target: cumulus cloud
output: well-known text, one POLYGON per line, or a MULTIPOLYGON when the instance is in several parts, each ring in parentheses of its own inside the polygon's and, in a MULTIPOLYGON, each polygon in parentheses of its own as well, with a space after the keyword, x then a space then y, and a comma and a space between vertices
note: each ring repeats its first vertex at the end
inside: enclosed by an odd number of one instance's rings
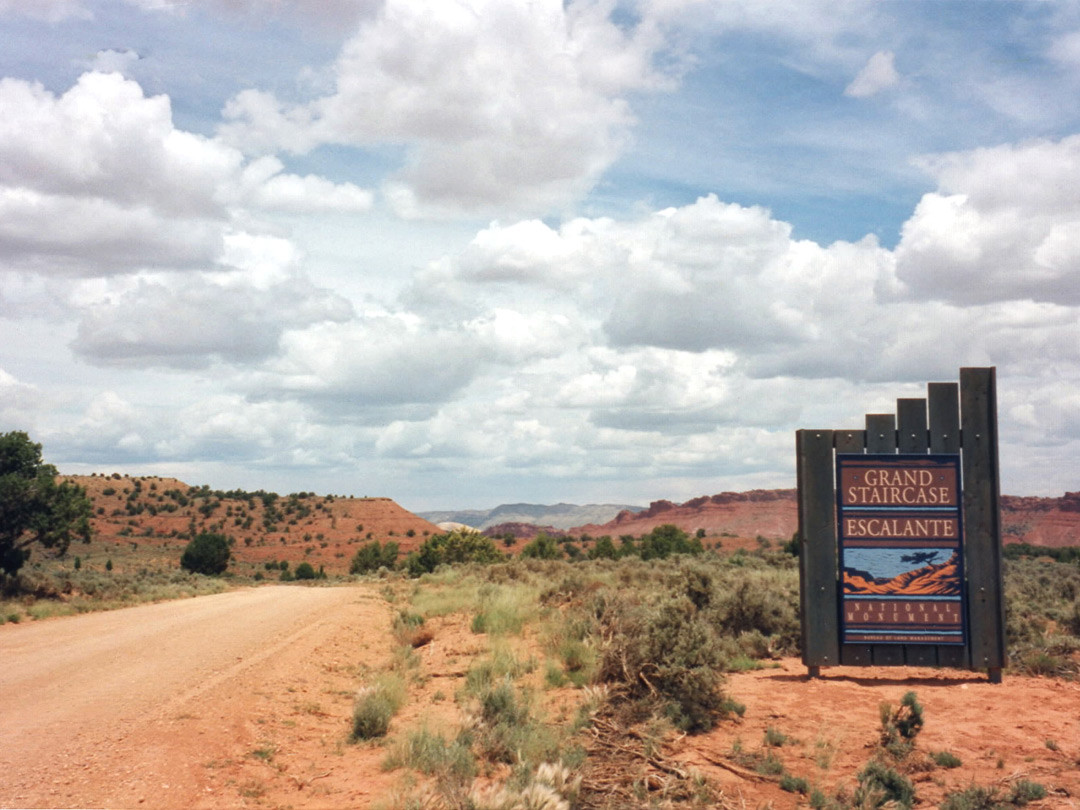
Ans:
POLYGON ((44 396, 38 387, 21 381, 0 367, 0 417, 10 429, 27 429, 31 426, 25 423, 27 414, 39 409, 44 402, 44 396))
POLYGON ((99 51, 88 67, 91 71, 99 73, 116 73, 127 75, 132 65, 136 64, 141 58, 137 51, 127 49, 123 50, 108 49, 99 51))
POLYGON ((895 55, 891 52, 879 51, 873 55, 856 77, 844 90, 845 95, 856 98, 864 98, 872 96, 892 87, 899 83, 900 77, 895 68, 895 55))
POLYGON ((229 101, 220 137, 254 154, 282 147, 302 153, 323 142, 356 145, 399 143, 410 147, 408 163, 388 189, 388 198, 407 214, 504 206, 526 210, 549 210, 591 187, 623 149, 633 120, 626 97, 629 92, 664 86, 666 80, 653 66, 653 58, 665 44, 657 24, 645 19, 628 31, 612 21, 608 3, 514 0, 454 0, 431 6, 399 0, 387 0, 377 17, 366 20, 341 52, 335 67, 336 92, 305 105, 287 105, 266 91, 246 90, 229 101))
POLYGON ((0 78, 0 106, 7 112, 0 122, 0 260, 9 269, 88 276, 136 272, 145 269, 199 269, 217 265, 228 237, 247 208, 295 212, 364 212, 372 206, 372 194, 352 184, 336 184, 316 176, 301 177, 285 173, 283 164, 272 158, 248 163, 239 151, 217 141, 174 127, 168 96, 145 96, 140 86, 116 73, 84 73, 75 85, 59 96, 32 82, 0 78))
POLYGON ((97 364, 202 368, 213 362, 255 363, 275 355, 286 330, 307 328, 313 324, 347 321, 352 315, 351 305, 344 299, 294 273, 257 269, 254 273, 232 272, 185 274, 144 274, 110 282, 98 301, 86 304, 72 348, 82 357, 97 364))
POLYGON ((919 164, 937 180, 939 190, 925 195, 904 227, 896 252, 897 276, 909 296, 922 299, 933 298, 963 305, 1021 299, 1072 304, 1080 303, 1080 195, 1080 136, 1071 136, 1058 141, 1041 140, 923 158, 919 164))

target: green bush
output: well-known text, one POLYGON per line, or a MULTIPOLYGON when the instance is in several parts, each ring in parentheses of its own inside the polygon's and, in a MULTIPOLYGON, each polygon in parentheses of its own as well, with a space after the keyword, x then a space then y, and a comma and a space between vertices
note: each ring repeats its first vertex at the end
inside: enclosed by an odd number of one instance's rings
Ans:
POLYGON ((295 580, 313 580, 317 578, 317 573, 311 564, 305 561, 300 563, 296 568, 294 574, 295 580))
POLYGON ((1008 797, 1002 797, 997 788, 973 785, 966 789, 948 794, 940 806, 942 810, 1006 810, 1010 807, 1022 807, 1033 801, 1046 797, 1046 790, 1041 784, 1021 779, 1014 784, 1008 797))
POLYGON ((609 596, 599 601, 595 608, 601 627, 600 635, 611 640, 602 651, 598 680, 624 683, 632 697, 643 700, 658 699, 663 702, 665 712, 680 729, 692 732, 704 731, 713 727, 721 713, 724 700, 721 690, 722 649, 711 628, 688 599, 667 599, 656 605, 642 605, 623 598, 609 596))
POLYGON ((875 760, 868 763, 857 776, 857 785, 854 797, 857 806, 864 808, 880 808, 888 806, 891 801, 897 807, 911 809, 915 799, 915 790, 911 780, 881 762, 875 760))
POLYGON ((521 552, 521 556, 525 558, 531 558, 551 560, 563 559, 564 553, 557 540, 546 533, 541 532, 537 537, 526 545, 521 552))
POLYGON ((908 692, 902 698, 901 705, 894 710, 890 704, 882 703, 880 707, 881 733, 881 746, 897 759, 907 756, 913 748, 916 737, 924 725, 923 711, 915 692, 908 692))
POLYGON ((205 532, 197 535, 188 543, 181 557, 180 563, 182 568, 193 573, 198 573, 208 575, 219 575, 227 569, 231 554, 227 538, 223 535, 209 532, 205 532))
POLYGON ((492 539, 471 530, 456 530, 446 534, 431 535, 418 550, 408 555, 404 564, 410 577, 418 577, 426 573, 434 572, 437 567, 444 564, 455 564, 473 562, 487 564, 504 561, 505 557, 495 546, 492 539))
POLYGON ((349 574, 366 574, 382 568, 393 569, 396 565, 399 554, 399 544, 389 541, 384 545, 377 541, 373 541, 361 546, 354 556, 350 563, 349 574))
POLYGON ((935 764, 941 767, 950 769, 959 767, 963 764, 961 759, 949 751, 943 751, 939 752, 935 752, 930 755, 935 764))
POLYGON ((373 685, 361 689, 357 696, 354 706, 352 730, 353 740, 367 740, 385 736, 392 718, 404 703, 406 690, 404 682, 399 675, 386 674, 373 685))

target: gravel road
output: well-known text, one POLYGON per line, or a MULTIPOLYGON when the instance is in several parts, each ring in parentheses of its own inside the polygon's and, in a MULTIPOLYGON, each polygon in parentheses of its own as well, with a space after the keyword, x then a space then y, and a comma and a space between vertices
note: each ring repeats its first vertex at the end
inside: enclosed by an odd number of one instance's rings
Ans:
MULTIPOLYGON (((338 667, 346 669, 359 658, 363 633, 385 631, 385 608, 369 591, 354 587, 322 588, 273 586, 88 615, 0 627, 0 801, 1 807, 175 806, 216 805, 206 796, 215 789, 206 772, 216 756, 228 758, 250 743, 257 698, 267 690, 287 692, 338 667)), ((351 683, 346 672, 336 687, 351 683)))

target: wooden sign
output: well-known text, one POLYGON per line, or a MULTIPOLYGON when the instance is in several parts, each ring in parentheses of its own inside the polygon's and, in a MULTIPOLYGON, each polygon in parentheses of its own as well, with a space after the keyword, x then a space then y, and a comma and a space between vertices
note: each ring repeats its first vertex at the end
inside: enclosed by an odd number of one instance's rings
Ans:
POLYGON ((962 368, 959 383, 929 383, 926 398, 898 399, 896 414, 867 414, 862 429, 801 429, 796 434, 803 660, 813 678, 831 666, 935 666, 986 670, 992 682, 999 682, 1006 661, 1002 569, 995 368, 962 368))
POLYGON ((850 644, 964 644, 963 575, 960 456, 874 455, 837 454, 836 463, 838 532, 841 576, 841 641, 850 644))

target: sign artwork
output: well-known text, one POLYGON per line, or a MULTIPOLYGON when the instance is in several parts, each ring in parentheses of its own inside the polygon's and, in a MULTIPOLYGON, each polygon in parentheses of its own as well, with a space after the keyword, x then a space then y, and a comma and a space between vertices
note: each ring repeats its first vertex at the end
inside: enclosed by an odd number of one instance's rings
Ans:
POLYGON ((842 644, 965 644, 961 507, 960 464, 959 455, 889 455, 837 454, 838 532, 842 580, 840 601, 842 644))

